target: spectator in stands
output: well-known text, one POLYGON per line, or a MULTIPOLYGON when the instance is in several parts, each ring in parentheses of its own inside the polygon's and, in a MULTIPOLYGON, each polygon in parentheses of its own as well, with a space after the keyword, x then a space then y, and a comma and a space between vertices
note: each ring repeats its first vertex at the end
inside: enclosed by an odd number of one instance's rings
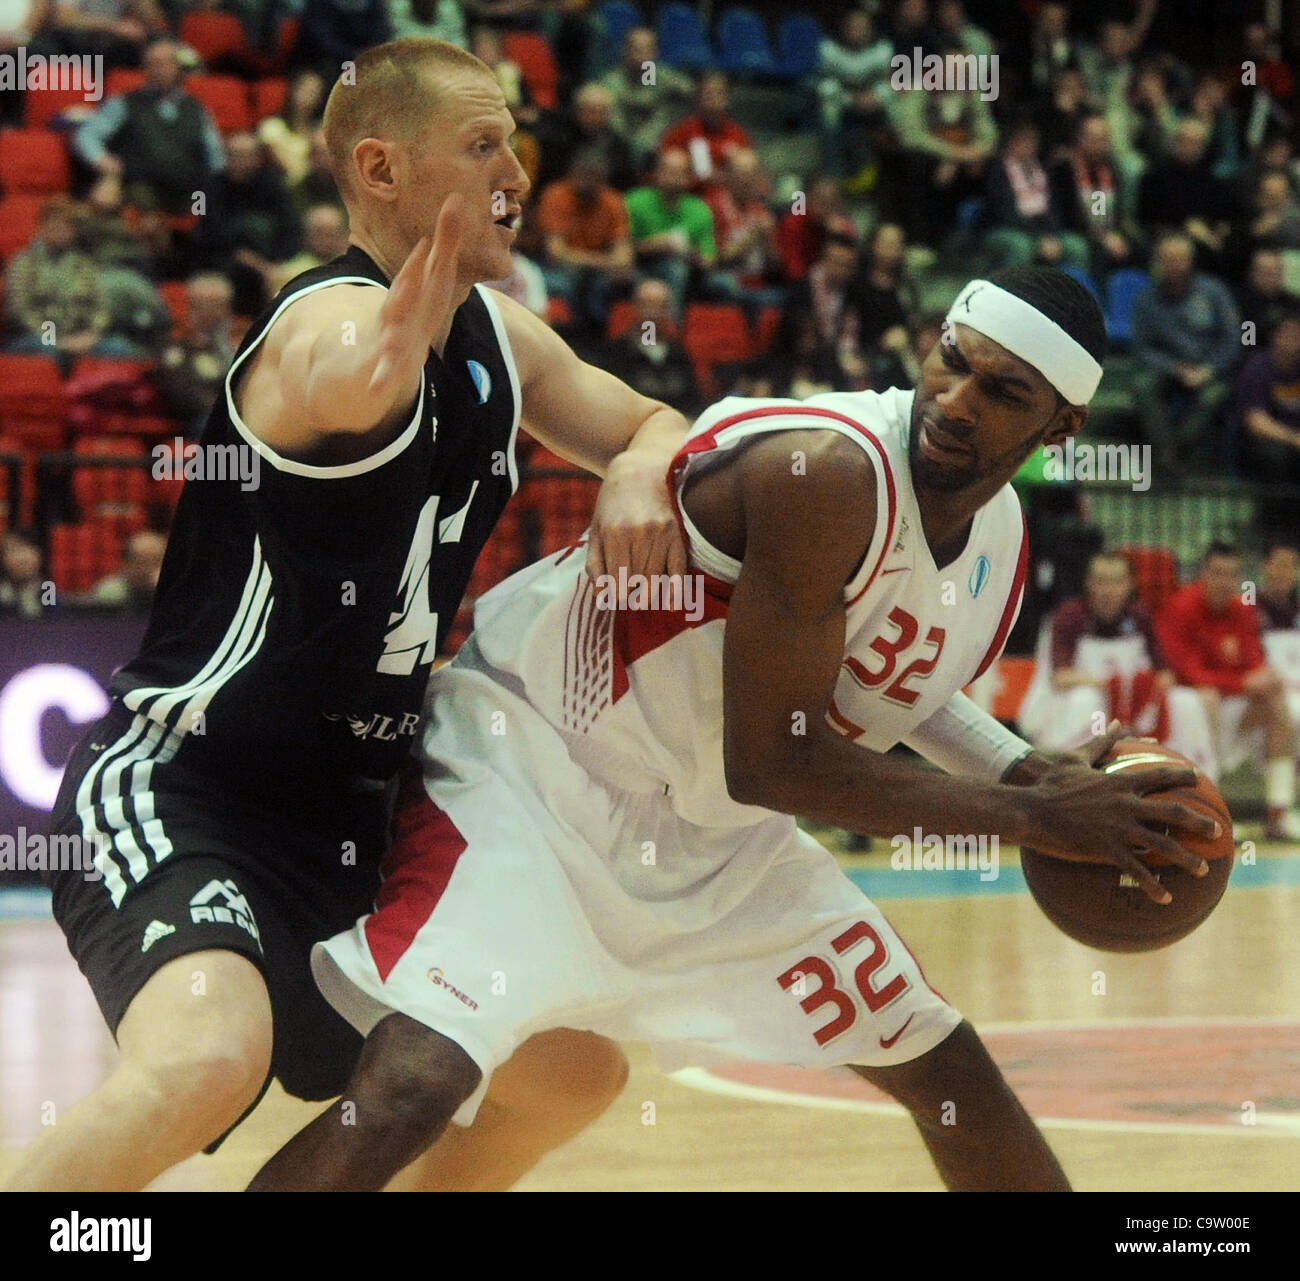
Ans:
POLYGON ((1228 183, 1235 177, 1241 163, 1238 139, 1238 122, 1229 101, 1226 87, 1222 79, 1215 73, 1206 72, 1198 77, 1189 106, 1188 117, 1200 120, 1207 128, 1207 161, 1215 178, 1228 183))
POLYGON ((333 204, 321 204, 309 208, 303 220, 304 236, 304 248, 285 262, 274 265, 266 277, 268 293, 276 294, 296 276, 329 262, 346 252, 349 244, 349 229, 346 214, 333 204))
POLYGON ((178 419, 187 437, 194 438, 200 434, 216 397, 221 394, 224 378, 236 349, 232 334, 233 317, 231 284, 224 276, 214 273, 199 273, 186 282, 187 302, 186 320, 181 334, 164 348, 154 374, 167 413, 178 419))
POLYGON ((1195 243, 1204 260, 1211 264, 1220 264, 1235 206, 1230 188, 1214 176, 1206 154, 1208 131, 1203 121, 1188 117, 1178 122, 1174 129, 1170 154, 1154 162, 1141 177, 1138 193, 1138 217, 1143 226, 1182 231, 1195 243))
POLYGON ((598 333, 604 330, 613 291, 631 282, 633 259, 628 213, 622 196, 609 185, 605 157, 598 149, 582 150, 574 156, 567 178, 554 182, 544 190, 537 207, 536 224, 544 239, 545 257, 542 268, 548 292, 568 299, 577 322, 598 333))
POLYGON ((51 197, 43 207, 38 229, 28 247, 13 257, 6 272, 4 302, 15 335, 6 346, 10 352, 46 355, 59 361, 65 372, 75 357, 87 354, 130 357, 136 350, 127 339, 112 332, 112 310, 94 260, 78 246, 78 207, 65 196, 51 197))
POLYGON ((200 262, 207 267, 229 270, 236 290, 235 309, 241 315, 256 315, 266 303, 266 279, 273 271, 273 264, 288 260, 299 246, 301 230, 297 213, 281 172, 267 159, 261 144, 252 133, 233 133, 226 141, 226 169, 213 180, 208 196, 207 214, 200 219, 195 239, 200 262))
POLYGON ((857 228, 845 211, 843 198, 836 179, 823 176, 814 180, 806 193, 795 192, 791 211, 782 216, 778 224, 777 243, 786 279, 791 282, 802 280, 821 253, 827 237, 832 234, 857 238, 857 228))
POLYGON ((932 90, 916 87, 892 94, 887 102, 901 150, 901 184, 895 188, 891 220, 900 222, 907 230, 909 238, 934 247, 953 228, 959 203, 981 191, 986 167, 997 147, 998 133, 994 119, 978 88, 967 83, 959 54, 945 58, 945 83, 967 87, 932 90))
POLYGON ((1076 141, 1068 156, 1058 163, 1051 175, 1064 226, 1085 238, 1090 248, 1089 265, 1092 276, 1100 282, 1115 269, 1134 265, 1143 252, 1144 236, 1133 215, 1135 194, 1131 182, 1114 159, 1111 143, 1111 127, 1105 116, 1091 112, 1080 120, 1076 141))
POLYGON ((506 294, 544 320, 547 316, 549 299, 542 269, 515 247, 511 254, 513 268, 510 275, 498 281, 486 282, 487 286, 506 294))
POLYGON ((907 379, 901 356, 909 342, 908 323, 918 306, 918 291, 907 273, 905 232, 898 224, 882 223, 877 225, 867 242, 856 278, 849 290, 849 296, 858 313, 858 344, 870 366, 869 384, 877 389, 904 383, 907 379))
POLYGON ((709 275, 709 290, 714 296, 744 306, 751 320, 763 306, 780 306, 786 294, 781 284, 782 266, 776 236, 777 223, 770 204, 770 179, 753 149, 739 149, 731 154, 721 172, 721 180, 704 194, 713 216, 717 256, 716 269, 709 275))
POLYGON ((1260 247, 1282 250, 1300 250, 1300 206, 1287 174, 1283 171, 1273 171, 1261 175, 1256 186, 1254 199, 1256 214, 1248 229, 1248 242, 1252 250, 1260 247))
MULTIPOLYGON (((25 48, 31 53, 57 52, 56 43, 49 38, 48 30, 53 11, 53 0, 11 0, 0 12, 0 54, 15 57, 19 48, 25 48)), ((21 126, 24 115, 25 88, 16 84, 0 89, 0 126, 21 126)))
POLYGON ((651 165, 662 134, 689 106, 693 91, 690 78, 659 61, 657 36, 651 28, 637 27, 628 31, 624 39, 621 64, 604 75, 600 82, 612 95, 614 107, 611 126, 631 147, 638 172, 651 165))
POLYGON ((845 390, 861 390, 869 384, 869 370, 861 341, 860 312, 852 292, 858 269, 858 249, 855 239, 834 235, 827 238, 821 255, 804 280, 793 287, 788 304, 792 330, 797 336, 805 317, 811 317, 818 342, 834 353, 837 383, 845 390))
POLYGON ((153 0, 55 0, 51 21, 43 34, 44 43, 54 52, 70 55, 103 56, 105 68, 134 67, 140 64, 142 53, 148 40, 168 33, 169 26, 166 14, 153 0))
POLYGON ((695 112, 668 128, 661 139, 660 150, 683 149, 688 155, 695 178, 702 187, 712 183, 732 152, 739 149, 752 149, 753 144, 747 131, 728 114, 729 100, 729 85, 726 75, 717 71, 706 71, 700 77, 696 89, 695 112))
POLYGON ((303 180, 309 169, 312 133, 320 126, 327 87, 319 73, 309 67, 298 71, 290 81, 283 113, 263 119, 257 126, 257 136, 280 169, 289 185, 294 186, 303 180))
POLYGON ((930 23, 929 0, 899 0, 888 25, 894 53, 901 54, 911 57, 914 49, 919 47, 924 53, 937 51, 942 46, 942 38, 930 23))
POLYGON ((529 95, 519 66, 506 56, 500 34, 490 26, 476 26, 471 30, 469 48, 472 53, 488 66, 502 91, 507 107, 518 119, 521 113, 530 118, 535 114, 535 108, 529 95))
POLYGON ((1295 542, 1274 541, 1268 547, 1261 563, 1256 602, 1263 630, 1300 630, 1300 549, 1295 542))
POLYGON ((716 257, 713 217, 706 203, 690 192, 693 177, 688 153, 680 149, 667 149, 660 153, 651 185, 635 188, 626 195, 626 203, 637 264, 644 272, 667 282, 672 287, 675 312, 682 310, 692 272, 712 268, 716 257))
MULTIPOLYGON (((1135 172, 1143 172, 1151 165, 1175 150, 1177 126, 1181 120, 1174 104, 1179 95, 1177 88, 1171 88, 1171 66, 1169 60, 1157 56, 1146 59, 1135 68, 1129 91, 1129 108, 1126 135, 1128 155, 1125 159, 1135 172)), ((1118 125, 1112 120, 1117 139, 1121 136, 1118 125)), ((1205 129, 1206 144, 1208 149, 1209 125, 1205 129)), ((1181 64, 1173 63, 1173 68, 1182 69, 1181 64)))
POLYGON ((573 95, 571 108, 547 113, 537 121, 536 134, 540 150, 539 189, 566 176, 578 151, 597 151, 605 161, 608 183, 618 191, 625 192, 639 180, 640 171, 629 144, 614 128, 614 99, 610 90, 602 84, 591 83, 583 86, 573 95))
POLYGON ((316 129, 311 134, 309 147, 307 172, 292 188, 291 196, 296 209, 301 217, 310 206, 323 203, 333 203, 347 215, 330 164, 329 149, 322 129, 316 129))
POLYGON ((1039 650, 1040 663, 1019 714, 1020 728, 1038 748, 1055 752, 1075 748, 1098 732, 1098 728, 1118 719, 1138 734, 1150 735, 1197 762, 1213 765, 1204 753, 1207 725, 1203 704, 1194 691, 1176 689, 1177 680, 1166 659, 1149 612, 1137 601, 1132 570, 1126 558, 1115 552, 1099 552, 1088 561, 1083 595, 1064 600, 1052 614, 1046 644, 1039 650))
POLYGON ((1079 64, 1084 74, 1088 97, 1106 116, 1112 128, 1116 153, 1122 164, 1130 165, 1134 144, 1131 134, 1134 123, 1129 99, 1134 77, 1133 52, 1138 43, 1132 30, 1122 21, 1110 19, 1100 23, 1096 46, 1086 46, 1079 51, 1079 64))
POLYGON ((141 208, 162 210, 171 214, 191 214, 196 193, 206 189, 225 164, 220 135, 208 110, 182 87, 183 74, 176 43, 168 38, 153 42, 144 53, 145 83, 137 90, 108 98, 74 134, 74 146, 79 155, 100 174, 107 187, 120 183, 127 202, 141 208))
POLYGON ((815 318, 810 309, 789 307, 783 313, 781 327, 770 351, 736 368, 730 394, 748 397, 776 397, 802 399, 815 395, 847 389, 833 348, 820 339, 815 318))
POLYGON ((1082 45, 1069 32, 1070 6, 1057 0, 1045 0, 1038 8, 1029 41, 1029 80, 1031 88, 1041 96, 1046 96, 1052 89, 1060 72, 1068 68, 1077 67, 1084 52, 1082 45))
POLYGON ((691 419, 705 406, 692 365, 677 337, 671 290, 663 281, 643 278, 633 292, 634 322, 623 337, 608 344, 601 354, 600 365, 648 398, 668 404, 691 419))
POLYGON ((1246 136, 1256 135, 1271 123, 1290 125, 1289 113, 1294 96, 1295 73, 1288 60, 1282 56, 1278 35, 1262 22, 1251 22, 1244 27, 1242 57, 1231 64, 1239 116, 1246 124, 1246 136), (1251 64, 1254 74, 1250 85, 1240 83, 1246 78, 1240 74, 1245 63, 1251 64))
POLYGON ((463 48, 467 47, 467 31, 463 9, 458 0, 386 0, 394 38, 417 36, 440 39, 463 48))
POLYGON ((1004 147, 995 164, 989 166, 982 213, 985 247, 992 253, 996 267, 1022 266, 1032 262, 1053 266, 1069 266, 1086 271, 1090 263, 1087 242, 1076 232, 1066 229, 1056 204, 1048 174, 1038 155, 1039 130, 1031 120, 1020 119, 1006 130, 1004 147))
POLYGON ((995 42, 988 32, 970 21, 962 0, 937 0, 933 10, 935 29, 943 45, 949 49, 971 54, 980 58, 987 58, 995 52, 995 42))
POLYGON ((828 172, 839 177, 856 177, 865 185, 867 171, 875 178, 876 138, 887 128, 884 100, 888 93, 893 44, 889 39, 875 36, 873 15, 863 8, 850 8, 843 16, 838 39, 825 38, 820 48, 819 86, 822 108, 823 160, 828 172))
POLYGON ((1134 398, 1145 436, 1161 469, 1176 475, 1215 464, 1216 419, 1231 390, 1230 375, 1240 353, 1240 327, 1235 303, 1223 281, 1193 269, 1194 257, 1191 239, 1180 233, 1168 233, 1159 239, 1153 253, 1152 282, 1136 299, 1134 314, 1134 354, 1139 367, 1134 379, 1134 398))
POLYGON ((131 535, 126 541, 120 570, 98 582, 82 603, 112 610, 128 617, 148 617, 166 549, 166 538, 162 533, 142 529, 131 535))
POLYGON ((1076 67, 1066 67, 1059 71, 1053 80, 1050 98, 1035 109, 1034 117, 1040 128, 1042 151, 1049 169, 1070 153, 1084 118, 1096 109, 1087 96, 1086 84, 1082 72, 1076 67))
MULTIPOLYGON (((1240 463, 1246 475, 1264 483, 1300 485, 1300 309, 1293 305, 1272 331, 1267 347, 1248 357, 1236 381, 1236 404, 1241 433, 1240 463)), ((1297 522, 1296 507, 1294 501, 1284 504, 1283 521, 1297 522)))
POLYGON ((354 60, 359 52, 391 39, 392 29, 385 0, 311 0, 303 6, 300 30, 294 52, 295 64, 314 68, 330 86, 339 77, 343 63, 354 60))
POLYGON ((1239 307, 1243 322, 1252 322, 1255 327, 1254 334, 1248 337, 1243 335, 1243 342, 1262 345, 1267 343, 1275 326, 1300 300, 1285 290, 1284 263, 1282 253, 1276 249, 1262 248, 1254 251, 1251 257, 1245 285, 1238 295, 1239 307))
POLYGON ((27 530, 11 529, 0 538, 0 615, 30 620, 42 617, 51 601, 43 571, 41 544, 35 534, 27 530))
POLYGON ((1265 839, 1295 839, 1300 833, 1295 807, 1295 742, 1281 678, 1264 658, 1257 607, 1242 600, 1242 565, 1239 551, 1229 543, 1213 542, 1206 550, 1197 580, 1171 596, 1157 617, 1157 634, 1180 683, 1200 690, 1212 724, 1212 740, 1222 769, 1227 770, 1256 754, 1262 730, 1267 812, 1265 839))

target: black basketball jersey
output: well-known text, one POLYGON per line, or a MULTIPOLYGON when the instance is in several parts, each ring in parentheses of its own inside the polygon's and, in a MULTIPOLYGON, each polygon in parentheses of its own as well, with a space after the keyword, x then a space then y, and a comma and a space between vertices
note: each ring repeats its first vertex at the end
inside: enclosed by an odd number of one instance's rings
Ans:
POLYGON ((178 506, 142 652, 117 673, 109 689, 137 714, 138 733, 152 737, 160 762, 182 753, 188 763, 273 793, 283 788, 325 790, 392 778, 412 742, 431 665, 462 599, 473 565, 517 483, 514 447, 520 415, 520 385, 501 316, 491 292, 477 285, 457 311, 442 359, 431 349, 410 421, 394 440, 365 459, 344 465, 316 466, 281 458, 241 421, 232 394, 246 360, 284 309, 308 292, 342 283, 387 287, 387 279, 368 255, 355 246, 337 260, 293 279, 254 323, 240 346, 199 443, 204 479, 187 479, 178 506), (233 447, 257 462, 255 487, 231 465, 220 479, 220 447, 233 447))

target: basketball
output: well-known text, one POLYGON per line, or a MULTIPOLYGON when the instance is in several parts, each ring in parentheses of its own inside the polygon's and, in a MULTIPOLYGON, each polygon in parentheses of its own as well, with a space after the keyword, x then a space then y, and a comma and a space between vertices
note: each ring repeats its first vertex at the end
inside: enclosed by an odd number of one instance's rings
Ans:
MULTIPOLYGON (((1160 949, 1185 937, 1207 918, 1223 896, 1233 863, 1234 844, 1231 814, 1216 787, 1198 771, 1196 786, 1149 794, 1153 797, 1175 801, 1218 819, 1222 829, 1218 838, 1179 837, 1183 847, 1207 860, 1210 872, 1199 879, 1156 853, 1142 858, 1173 897, 1167 906, 1152 901, 1129 874, 1114 866, 1063 861, 1024 847, 1021 852, 1022 869, 1031 895, 1048 919, 1068 936, 1090 947, 1113 952, 1139 952, 1160 949)), ((1099 766, 1107 772, 1137 770, 1170 764, 1194 767, 1184 756, 1153 742, 1128 738, 1117 743, 1099 766)))

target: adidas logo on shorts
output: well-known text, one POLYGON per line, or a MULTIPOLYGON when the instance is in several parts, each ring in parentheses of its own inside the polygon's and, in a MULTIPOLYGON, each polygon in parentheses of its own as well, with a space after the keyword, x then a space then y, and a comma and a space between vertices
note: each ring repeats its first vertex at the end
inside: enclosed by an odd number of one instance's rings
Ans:
POLYGON ((161 922, 155 919, 145 929, 141 946, 141 952, 146 953, 152 945, 164 937, 175 932, 175 926, 161 922))
POLYGON ((249 905, 233 881, 227 878, 223 881, 213 879, 198 893, 190 901, 191 918, 194 923, 216 923, 237 924, 260 943, 260 937, 249 905))

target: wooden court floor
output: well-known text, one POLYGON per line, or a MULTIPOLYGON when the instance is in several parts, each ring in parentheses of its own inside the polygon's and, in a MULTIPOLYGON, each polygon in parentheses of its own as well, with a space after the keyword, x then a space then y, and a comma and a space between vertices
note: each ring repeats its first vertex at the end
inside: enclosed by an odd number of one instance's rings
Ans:
MULTIPOLYGON (((1036 910, 1011 867, 997 892, 951 879, 939 887, 924 874, 891 872, 882 858, 846 859, 846 868, 878 902, 918 957, 930 981, 974 1022, 1080 1190, 1300 1190, 1300 848, 1263 847, 1255 868, 1238 867, 1221 908, 1196 934, 1169 949, 1141 957, 1087 951, 1059 934, 1036 910)), ((826 1074, 783 1075, 779 1068, 665 1077, 644 1046, 627 1046, 633 1074, 623 1095, 604 1117, 524 1179, 520 1190, 941 1190, 909 1119, 826 1074)), ((44 1104, 66 1109, 103 1079, 115 1053, 91 997, 53 924, 26 908, 0 921, 0 1176, 40 1125, 44 1104)), ((257 1111, 214 1157, 195 1157, 159 1179, 159 1189, 235 1190, 318 1108, 291 1100, 274 1087, 257 1111)))

